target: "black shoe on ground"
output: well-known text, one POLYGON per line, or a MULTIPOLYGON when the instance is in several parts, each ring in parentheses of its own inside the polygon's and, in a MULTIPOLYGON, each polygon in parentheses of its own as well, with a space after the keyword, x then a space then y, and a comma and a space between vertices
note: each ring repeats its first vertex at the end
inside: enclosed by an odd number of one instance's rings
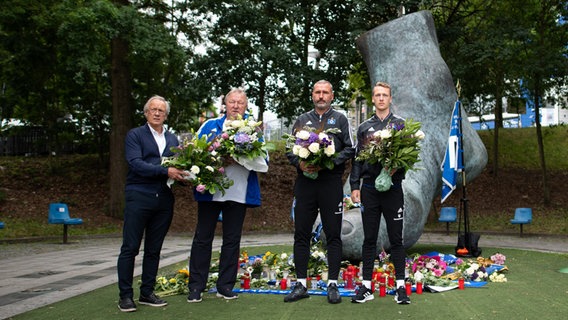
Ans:
POLYGON ((133 300, 132 298, 121 298, 120 300, 119 298, 118 308, 123 312, 132 312, 136 311, 136 305, 133 300))
POLYGON ((299 282, 297 282, 290 293, 284 297, 284 302, 292 302, 297 301, 304 298, 308 298, 309 294, 307 293, 307 289, 299 282))
POLYGON ((327 289, 327 296, 328 302, 332 304, 336 304, 341 302, 341 296, 338 289, 336 284, 333 283, 329 285, 327 289))
POLYGON ((216 296, 220 298, 223 298, 227 300, 236 299, 238 298, 238 294, 232 291, 231 289, 227 288, 217 288, 217 292, 216 296))
POLYGON ((193 289, 195 290, 191 290, 188 296, 187 301, 187 302, 192 303, 198 303, 202 301, 201 292, 202 291, 197 290, 193 289))
POLYGON ((367 288, 363 285, 360 286, 357 293, 354 297, 353 296, 351 301, 354 303, 365 303, 366 301, 370 301, 374 299, 373 292, 369 289, 367 288))
POLYGON ((153 293, 152 294, 146 297, 147 296, 140 295, 139 302, 140 304, 147 305, 154 307, 162 307, 167 305, 168 303, 158 297, 153 293))
POLYGON ((396 292, 394 300, 399 304, 410 304, 411 302, 408 296, 407 296, 405 287, 401 286, 396 290, 396 292))

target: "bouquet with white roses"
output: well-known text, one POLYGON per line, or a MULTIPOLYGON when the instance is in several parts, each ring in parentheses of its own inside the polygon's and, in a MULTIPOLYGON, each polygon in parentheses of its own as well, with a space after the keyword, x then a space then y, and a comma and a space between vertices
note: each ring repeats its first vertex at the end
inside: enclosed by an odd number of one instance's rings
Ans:
POLYGON ((220 147, 220 143, 214 139, 209 141, 207 136, 203 135, 200 139, 192 131, 191 138, 184 138, 179 146, 170 148, 175 155, 171 157, 164 157, 161 164, 165 167, 174 167, 185 170, 189 173, 187 180, 195 187, 197 192, 203 193, 207 191, 212 194, 220 191, 224 194, 225 189, 229 188, 234 182, 225 175, 221 154, 216 150, 220 147))
POLYGON ((380 163, 383 168, 375 182, 375 186, 378 191, 385 191, 389 190, 392 184, 392 180, 389 170, 396 169, 413 170, 415 165, 419 160, 420 146, 419 141, 424 139, 425 134, 420 130, 421 126, 420 122, 413 121, 412 119, 407 119, 404 124, 390 124, 382 130, 375 132, 367 143, 363 147, 356 158, 359 161, 366 161, 371 164, 380 163))
POLYGON ((219 141, 221 145, 220 152, 233 158, 247 169, 259 172, 267 172, 268 168, 265 159, 268 155, 263 138, 263 133, 260 127, 262 123, 261 121, 255 121, 251 118, 243 119, 240 115, 237 119, 231 120, 227 119, 224 123, 224 127, 219 141))
MULTIPOLYGON (((309 164, 329 169, 330 170, 334 168, 334 164, 333 160, 336 156, 334 141, 332 136, 329 135, 332 133, 338 133, 341 131, 336 128, 331 128, 318 133, 314 128, 309 127, 305 127, 301 130, 297 131, 295 135, 284 134, 284 138, 288 140, 288 149, 302 160, 309 164)), ((303 174, 307 177, 314 179, 318 176, 317 172, 313 173, 304 172, 303 174)))

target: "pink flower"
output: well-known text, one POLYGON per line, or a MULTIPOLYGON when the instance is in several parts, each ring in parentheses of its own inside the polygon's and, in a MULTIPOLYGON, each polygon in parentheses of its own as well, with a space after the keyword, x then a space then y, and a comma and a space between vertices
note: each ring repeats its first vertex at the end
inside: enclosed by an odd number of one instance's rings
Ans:
POLYGON ((222 138, 224 139, 228 139, 229 138, 229 134, 225 132, 224 131, 221 135, 222 138))
POLYGON ((206 189, 205 185, 201 184, 200 184, 196 186, 196 191, 200 193, 204 193, 204 192, 206 189))
POLYGON ((225 171, 224 167, 220 167, 218 170, 219 172, 223 174, 225 171))

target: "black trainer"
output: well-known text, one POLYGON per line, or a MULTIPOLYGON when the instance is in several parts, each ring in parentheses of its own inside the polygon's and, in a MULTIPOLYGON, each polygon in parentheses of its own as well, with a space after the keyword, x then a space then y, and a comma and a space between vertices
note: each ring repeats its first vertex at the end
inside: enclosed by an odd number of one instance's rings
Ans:
POLYGON ((232 291, 231 289, 227 288, 217 288, 217 292, 216 296, 227 300, 236 299, 238 298, 238 294, 232 291))
POLYGON ((201 292, 202 291, 197 290, 193 289, 195 290, 191 290, 188 296, 187 301, 187 302, 192 303, 198 303, 202 301, 201 292))
POLYGON ((120 300, 119 298, 118 308, 123 312, 133 312, 137 310, 136 304, 134 302, 132 298, 121 298, 120 300))
POLYGON ((290 293, 284 297, 284 302, 292 302, 297 301, 304 298, 308 298, 309 294, 307 293, 307 289, 299 282, 297 282, 290 293))
POLYGON ((396 292, 394 300, 399 304, 410 304, 411 302, 408 296, 407 296, 405 287, 401 286, 397 289, 396 288, 396 292))
POLYGON ((365 286, 361 285, 358 290, 357 294, 353 297, 351 301, 354 303, 365 303, 366 301, 370 301, 374 299, 373 292, 365 286))
POLYGON ((168 303, 158 297, 153 293, 152 294, 146 297, 147 296, 140 295, 139 302, 140 304, 147 305, 154 307, 162 307, 167 305, 168 303))
POLYGON ((336 304, 341 302, 341 296, 338 289, 337 285, 334 283, 333 283, 329 285, 327 289, 327 296, 328 302, 332 304, 336 304))

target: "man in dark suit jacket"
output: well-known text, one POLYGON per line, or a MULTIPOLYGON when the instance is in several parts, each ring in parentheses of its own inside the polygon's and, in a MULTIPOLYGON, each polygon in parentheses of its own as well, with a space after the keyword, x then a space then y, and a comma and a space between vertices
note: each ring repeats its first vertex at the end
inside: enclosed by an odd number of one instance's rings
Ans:
POLYGON ((162 96, 152 96, 144 106, 144 113, 147 123, 128 132, 125 142, 125 153, 129 169, 126 180, 125 193, 125 203, 123 233, 123 242, 117 264, 119 293, 119 309, 124 312, 136 311, 136 305, 133 299, 133 291, 132 287, 135 258, 138 254, 143 236, 145 235, 142 280, 140 291, 139 303, 156 307, 166 306, 167 302, 156 296, 153 291, 157 274, 161 249, 173 217, 174 196, 167 182, 168 178, 182 181, 186 173, 182 170, 171 167, 168 168, 161 166, 162 157, 172 156, 171 147, 178 146, 179 142, 176 136, 165 130, 163 125, 170 110, 170 105, 162 96))

